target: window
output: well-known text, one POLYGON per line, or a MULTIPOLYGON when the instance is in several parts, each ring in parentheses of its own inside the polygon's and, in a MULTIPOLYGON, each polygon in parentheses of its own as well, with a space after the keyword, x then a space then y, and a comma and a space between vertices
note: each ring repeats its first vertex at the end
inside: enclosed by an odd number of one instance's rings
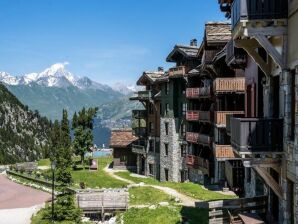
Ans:
POLYGON ((159 143, 156 143, 155 149, 155 153, 160 153, 160 147, 159 143))
POLYGON ((165 148, 165 156, 168 156, 168 152, 169 144, 167 143, 164 144, 165 148))
POLYGON ((149 123, 150 133, 153 133, 154 131, 154 123, 152 122, 149 123))
POLYGON ((169 104, 167 102, 165 105, 165 115, 168 115, 169 111, 169 104))
POLYGON ((187 107, 187 103, 182 103, 182 107, 181 105, 182 109, 182 115, 185 116, 186 115, 187 107))
POLYGON ((154 171, 153 164, 149 164, 149 175, 154 175, 154 171))
POLYGON ((180 146, 181 152, 181 157, 186 157, 187 152, 186 151, 186 145, 182 145, 180 146))
POLYGON ((165 134, 168 135, 169 133, 169 125, 166 121, 165 123, 165 134))
POLYGON ((150 152, 154 152, 154 141, 153 140, 149 140, 149 150, 150 152))
POLYGON ((165 94, 168 95, 169 93, 169 86, 170 88, 168 81, 165 86, 165 94))
POLYGON ((164 170, 165 174, 165 180, 168 181, 169 179, 168 173, 168 169, 165 168, 164 170))
POLYGON ((154 107, 152 103, 150 103, 149 106, 149 114, 154 114, 154 108, 152 107, 154 107))
POLYGON ((183 124, 182 123, 181 128, 180 134, 183 139, 186 135, 186 126, 187 125, 183 124))

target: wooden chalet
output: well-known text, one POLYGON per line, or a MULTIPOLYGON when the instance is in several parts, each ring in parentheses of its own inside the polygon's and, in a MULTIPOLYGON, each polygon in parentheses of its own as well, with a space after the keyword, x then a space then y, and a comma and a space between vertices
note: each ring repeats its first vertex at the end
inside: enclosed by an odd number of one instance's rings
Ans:
POLYGON ((137 159, 135 154, 132 151, 132 144, 139 139, 137 138, 139 137, 134 136, 132 132, 132 130, 120 129, 118 130, 113 130, 111 136, 110 143, 110 147, 113 148, 113 169, 126 169, 134 171, 136 170, 136 163, 137 159))

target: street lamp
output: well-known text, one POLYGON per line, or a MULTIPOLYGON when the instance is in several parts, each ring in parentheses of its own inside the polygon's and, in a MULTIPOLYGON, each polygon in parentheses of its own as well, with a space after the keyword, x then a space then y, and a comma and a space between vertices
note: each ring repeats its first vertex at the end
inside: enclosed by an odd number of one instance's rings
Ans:
POLYGON ((52 221, 54 224, 54 187, 55 175, 56 161, 52 161, 51 163, 52 177, 52 221))

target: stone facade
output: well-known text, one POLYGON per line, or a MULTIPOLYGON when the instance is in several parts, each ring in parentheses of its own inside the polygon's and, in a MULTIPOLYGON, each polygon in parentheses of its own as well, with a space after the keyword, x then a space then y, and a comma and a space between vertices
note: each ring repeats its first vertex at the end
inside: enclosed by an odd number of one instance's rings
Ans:
POLYGON ((177 119, 173 118, 161 118, 160 127, 161 134, 160 137, 161 138, 160 145, 160 177, 161 181, 167 181, 165 180, 176 182, 181 182, 181 172, 183 169, 183 159, 181 155, 179 140, 179 133, 177 133, 177 119), (169 129, 166 131, 166 123, 169 129), (168 172, 168 178, 166 178, 166 172, 168 172))

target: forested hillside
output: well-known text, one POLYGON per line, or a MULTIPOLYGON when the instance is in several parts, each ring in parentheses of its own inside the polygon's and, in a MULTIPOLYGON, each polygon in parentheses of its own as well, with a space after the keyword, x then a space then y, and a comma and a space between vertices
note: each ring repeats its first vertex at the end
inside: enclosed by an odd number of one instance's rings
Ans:
POLYGON ((0 164, 6 164, 21 161, 33 161, 44 156, 48 153, 48 138, 50 127, 50 123, 47 118, 41 117, 37 111, 30 111, 27 106, 25 106, 11 93, 7 89, 4 85, 0 84, 0 164))

